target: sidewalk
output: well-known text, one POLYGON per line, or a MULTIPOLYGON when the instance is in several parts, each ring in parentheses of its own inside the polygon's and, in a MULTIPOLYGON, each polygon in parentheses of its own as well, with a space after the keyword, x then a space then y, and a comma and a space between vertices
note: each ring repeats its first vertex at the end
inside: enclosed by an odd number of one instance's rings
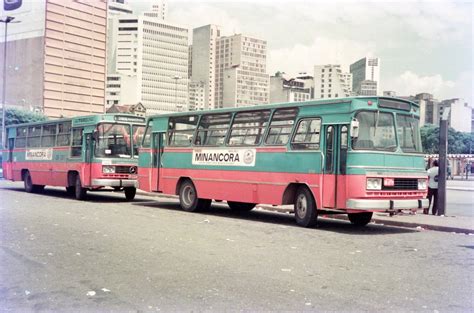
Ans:
MULTIPOLYGON (((409 228, 414 228, 422 230, 429 230, 445 232, 450 232, 470 234, 474 234, 474 218, 461 216, 435 216, 422 214, 421 211, 417 214, 405 214, 390 216, 388 214, 380 213, 374 213, 371 223, 375 224, 409 228)), ((293 206, 289 205, 283 206, 257 205, 257 209, 282 213, 293 212, 293 206)), ((171 195, 165 195, 153 193, 148 193, 141 191, 137 191, 138 194, 159 198, 170 198, 177 199, 177 196, 171 195)), ((340 215, 329 215, 321 216, 322 218, 343 220, 347 220, 347 215, 342 214, 340 215)))

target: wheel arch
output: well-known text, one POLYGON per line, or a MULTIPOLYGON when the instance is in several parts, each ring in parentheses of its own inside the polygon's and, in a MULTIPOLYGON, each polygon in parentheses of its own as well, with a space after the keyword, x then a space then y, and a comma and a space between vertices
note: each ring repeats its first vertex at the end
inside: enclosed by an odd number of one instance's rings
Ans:
POLYGON ((25 179, 26 173, 29 173, 29 170, 27 169, 22 169, 21 172, 21 180, 24 181, 25 179))
POLYGON ((316 200, 317 199, 314 194, 312 190, 307 183, 290 183, 285 189, 282 199, 282 204, 285 205, 294 204, 295 199, 298 188, 302 187, 306 187, 309 191, 312 196, 316 206, 317 209, 319 206, 316 200))
POLYGON ((185 181, 189 180, 194 186, 194 183, 190 177, 184 176, 179 178, 177 184, 176 183, 175 195, 179 195, 179 193, 181 186, 185 181))

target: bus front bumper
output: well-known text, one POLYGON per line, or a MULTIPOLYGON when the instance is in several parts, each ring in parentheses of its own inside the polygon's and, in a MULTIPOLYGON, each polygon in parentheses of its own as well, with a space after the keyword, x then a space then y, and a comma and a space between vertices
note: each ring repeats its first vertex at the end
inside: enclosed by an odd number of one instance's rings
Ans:
POLYGON ((373 199, 348 199, 346 203, 346 208, 348 209, 365 210, 369 211, 374 210, 391 210, 414 209, 421 209, 428 208, 429 203, 428 199, 403 199, 395 200, 373 199))
POLYGON ((92 185, 95 186, 100 186, 121 187, 133 187, 137 188, 138 186, 138 182, 137 180, 119 179, 92 179, 92 185))

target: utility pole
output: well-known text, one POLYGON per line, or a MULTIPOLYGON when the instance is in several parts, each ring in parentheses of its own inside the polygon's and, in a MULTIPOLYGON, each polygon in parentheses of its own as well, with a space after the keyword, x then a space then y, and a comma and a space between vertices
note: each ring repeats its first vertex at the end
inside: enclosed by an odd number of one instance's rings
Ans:
POLYGON ((176 75, 172 77, 171 78, 175 80, 175 105, 178 111, 181 111, 181 107, 178 107, 177 96, 177 88, 178 80, 183 78, 180 76, 176 75))
MULTIPOLYGON (((6 137, 7 139, 6 132, 6 74, 7 44, 8 24, 13 21, 15 17, 8 16, 5 18, 0 20, 1 23, 4 23, 4 38, 3 61, 3 71, 2 76, 3 80, 2 95, 2 135, 0 147, 6 147, 6 137)), ((18 22, 20 21, 15 21, 18 22)))
POLYGON ((448 119, 450 108, 446 107, 440 120, 439 157, 439 163, 438 186, 438 194, 437 209, 438 207, 437 215, 446 215, 446 174, 447 156, 448 134, 448 119))

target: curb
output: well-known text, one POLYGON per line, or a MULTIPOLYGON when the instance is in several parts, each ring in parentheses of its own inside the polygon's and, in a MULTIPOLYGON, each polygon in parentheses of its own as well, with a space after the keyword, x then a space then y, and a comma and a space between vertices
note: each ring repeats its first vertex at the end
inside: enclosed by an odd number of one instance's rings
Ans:
MULTIPOLYGON (((472 234, 474 233, 474 228, 466 228, 431 224, 411 222, 381 219, 373 216, 371 223, 377 225, 383 225, 399 227, 420 229, 436 231, 443 232, 457 233, 472 234)), ((280 207, 276 206, 262 205, 257 205, 257 208, 267 211, 271 211, 281 213, 292 213, 292 209, 287 209, 280 207)), ((178 199, 178 196, 174 195, 157 194, 149 193, 141 191, 137 191, 137 194, 158 198, 178 199)), ((346 215, 325 215, 324 218, 329 219, 349 221, 346 215)))

